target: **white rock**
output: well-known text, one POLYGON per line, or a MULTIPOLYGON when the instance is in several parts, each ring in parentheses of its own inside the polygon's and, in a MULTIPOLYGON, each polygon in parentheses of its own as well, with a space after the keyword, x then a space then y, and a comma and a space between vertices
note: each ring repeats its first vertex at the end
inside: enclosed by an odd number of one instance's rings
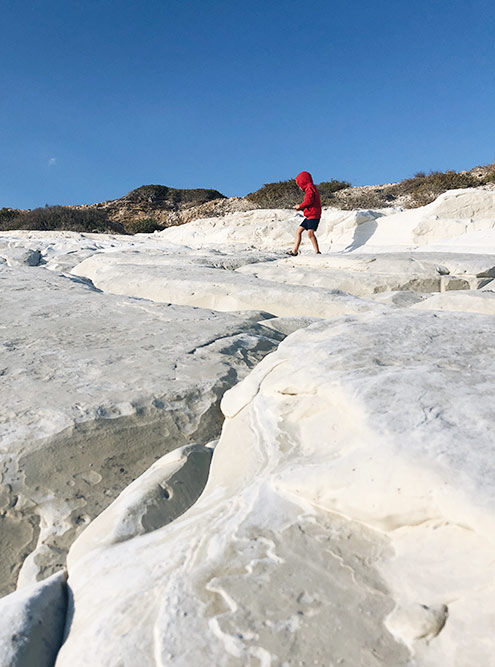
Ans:
POLYGON ((376 303, 360 300, 329 287, 319 287, 304 282, 289 287, 271 280, 262 280, 253 275, 246 275, 238 271, 228 270, 185 262, 169 262, 168 258, 150 253, 136 258, 130 253, 101 253, 87 259, 73 269, 72 274, 90 279, 98 289, 115 294, 140 297, 156 301, 214 309, 219 311, 262 310, 280 317, 295 316, 332 317, 345 313, 352 313, 380 309, 376 303))
POLYGON ((31 266, 36 266, 40 263, 41 255, 39 251, 35 249, 11 246, 0 248, 0 257, 5 260, 8 266, 20 266, 24 265, 31 266))
POLYGON ((371 313, 318 323, 292 334, 244 380, 224 396, 221 407, 227 417, 204 494, 183 516, 163 528, 83 555, 70 566, 69 581, 76 607, 71 630, 56 665, 131 665, 141 661, 183 666, 305 663, 340 664, 367 667, 411 665, 412 651, 422 667, 444 664, 471 667, 490 664, 495 644, 487 629, 495 622, 494 577, 495 480, 493 471, 492 404, 491 387, 495 378, 494 321, 490 316, 404 311, 371 313), (393 608, 418 610, 420 604, 433 612, 406 613, 406 620, 389 615, 393 608), (388 632, 387 623, 398 630, 396 639, 388 632))
MULTIPOLYGON (((450 275, 449 269, 443 264, 429 258, 428 253, 423 255, 406 253, 384 254, 336 254, 313 256, 303 256, 264 263, 245 265, 237 269, 238 273, 254 276, 261 280, 292 285, 309 285, 321 289, 339 289, 354 296, 365 297, 386 291, 403 291, 412 290, 420 292, 444 291, 451 289, 469 289, 470 285, 478 286, 478 279, 474 276, 462 276, 450 275)), ((495 260, 492 256, 490 268, 495 260)))
POLYGON ((448 616, 448 609, 446 605, 439 605, 430 607, 422 604, 417 603, 404 607, 399 606, 386 618, 386 624, 389 630, 412 648, 414 641, 421 639, 432 639, 437 636, 444 626, 448 616))
POLYGON ((142 475, 129 485, 108 508, 92 521, 71 546, 68 556, 68 564, 73 563, 91 550, 126 540, 156 530, 169 523, 185 512, 197 499, 203 490, 207 480, 212 452, 211 448, 199 445, 189 445, 170 452, 155 463, 142 475))
POLYGON ((44 581, 8 595, 0 600, 0 667, 52 667, 63 638, 66 616, 67 598, 64 572, 59 572, 44 581))
POLYGON ((261 326, 250 318, 102 294, 73 278, 62 278, 43 268, 0 268, 0 291, 2 298, 0 369, 2 396, 0 407, 0 527, 2 554, 0 561, 0 590, 4 593, 12 590, 20 566, 28 553, 18 583, 23 586, 64 566, 65 552, 77 533, 134 479, 165 453, 193 441, 207 442, 218 436, 222 419, 218 405, 222 394, 283 338, 278 332, 261 326))
POLYGON ((425 299, 411 306, 411 308, 418 310, 434 310, 468 312, 490 314, 495 314, 495 292, 480 290, 470 290, 468 291, 453 291, 432 295, 425 299))

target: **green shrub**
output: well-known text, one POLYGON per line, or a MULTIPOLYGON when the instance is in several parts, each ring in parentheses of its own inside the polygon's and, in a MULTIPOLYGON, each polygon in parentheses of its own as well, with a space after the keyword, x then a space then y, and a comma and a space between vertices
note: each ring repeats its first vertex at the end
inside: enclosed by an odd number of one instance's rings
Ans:
POLYGON ((216 190, 210 189, 178 189, 160 185, 144 185, 130 192, 121 199, 127 202, 138 203, 146 203, 158 206, 164 208, 175 208, 178 204, 195 205, 205 203, 214 199, 225 198, 223 194, 216 190))
POLYGON ((414 177, 404 180, 394 186, 393 194, 397 196, 408 194, 413 198, 417 206, 425 205, 431 202, 444 192, 453 189, 476 187, 480 184, 480 180, 469 172, 459 173, 451 170, 445 172, 433 171, 426 175, 422 172, 417 173, 414 177))
POLYGON ((0 218, 0 229, 5 230, 19 229, 48 231, 53 230, 59 230, 92 233, 90 232, 112 232, 123 233, 124 229, 121 224, 110 221, 104 211, 92 208, 79 209, 61 206, 49 206, 28 211, 17 211, 15 216, 6 219, 0 218))
POLYGON ((135 234, 141 233, 146 234, 150 234, 154 232, 154 231, 163 230, 164 226, 157 223, 154 219, 150 218, 144 218, 142 219, 137 219, 129 221, 126 225, 126 230, 128 233, 135 234))
POLYGON ((332 205, 334 198, 333 196, 335 192, 351 187, 350 183, 346 181, 340 181, 333 179, 330 181, 322 182, 316 186, 320 194, 322 205, 332 205))
POLYGON ((293 178, 288 180, 265 184, 262 188, 246 196, 247 199, 259 205, 263 208, 290 208, 301 201, 301 191, 293 178))
MULTIPOLYGON (((255 202, 263 208, 292 208, 295 204, 300 203, 304 195, 293 178, 288 180, 265 184, 261 189, 247 195, 246 199, 255 202)), ((350 183, 343 181, 331 180, 317 185, 324 206, 332 197, 333 193, 345 188, 350 187, 350 183)))
POLYGON ((2 225, 7 224, 11 220, 23 212, 15 209, 5 208, 5 207, 0 209, 0 229, 3 229, 2 225))
POLYGON ((495 163, 490 166, 489 170, 483 178, 482 181, 483 184, 495 183, 495 163))

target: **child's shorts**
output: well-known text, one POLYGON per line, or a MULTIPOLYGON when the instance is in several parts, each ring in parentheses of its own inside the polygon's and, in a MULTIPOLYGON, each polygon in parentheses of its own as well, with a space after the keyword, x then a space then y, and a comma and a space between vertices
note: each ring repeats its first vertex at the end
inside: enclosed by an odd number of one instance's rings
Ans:
POLYGON ((300 224, 304 229, 316 231, 318 227, 320 220, 321 219, 307 219, 305 218, 300 224))

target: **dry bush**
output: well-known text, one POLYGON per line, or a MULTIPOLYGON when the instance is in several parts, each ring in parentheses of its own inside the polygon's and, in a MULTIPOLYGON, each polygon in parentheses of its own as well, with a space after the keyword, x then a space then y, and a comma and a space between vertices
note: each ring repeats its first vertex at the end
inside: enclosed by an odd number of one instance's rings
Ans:
MULTIPOLYGON (((265 184, 263 187, 256 191, 247 195, 245 198, 257 204, 262 208, 292 208, 295 204, 300 203, 304 195, 293 178, 288 180, 265 184)), ((350 183, 344 181, 330 180, 332 181, 323 182, 316 186, 320 194, 323 205, 331 205, 332 198, 334 193, 342 189, 350 187, 350 183)))
POLYGON ((15 216, 10 216, 6 219, 0 216, 0 230, 22 229, 27 230, 39 230, 43 231, 58 230, 90 233, 95 232, 101 233, 108 232, 125 233, 122 225, 108 220, 105 212, 94 208, 79 209, 61 206, 48 206, 43 208, 39 208, 28 211, 17 211, 15 216))
POLYGON ((452 189, 467 188, 479 186, 481 181, 471 174, 466 172, 461 173, 450 170, 445 172, 433 171, 428 174, 420 172, 411 178, 406 179, 395 185, 393 194, 397 196, 404 195, 411 195, 417 206, 425 205, 433 201, 442 193, 452 189))
POLYGON ((263 187, 256 191, 247 195, 245 198, 257 204, 262 208, 291 208, 301 200, 301 191, 293 178, 288 180, 265 184, 263 187))
POLYGON ((333 179, 332 180, 318 184, 317 188, 320 194, 322 205, 327 206, 333 206, 335 199, 334 194, 339 191, 347 188, 351 187, 351 183, 344 181, 340 181, 333 179))

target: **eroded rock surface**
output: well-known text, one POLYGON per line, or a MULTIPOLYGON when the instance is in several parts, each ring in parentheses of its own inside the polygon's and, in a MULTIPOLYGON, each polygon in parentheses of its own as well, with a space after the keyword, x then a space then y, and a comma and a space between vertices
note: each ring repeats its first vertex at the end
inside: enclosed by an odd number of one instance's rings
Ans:
POLYGON ((0 667, 52 667, 63 639, 67 608, 66 576, 64 572, 58 572, 42 582, 29 586, 0 599, 0 667))
POLYGON ((189 665, 253 665, 347 664, 356 667, 475 667, 492 664, 495 601, 492 400, 495 369, 493 314, 493 289, 495 270, 495 189, 449 191, 432 204, 413 211, 325 211, 318 233, 323 254, 314 257, 306 239, 299 258, 285 257, 300 219, 293 211, 250 211, 197 222, 158 234, 133 236, 29 232, 0 233, 0 291, 2 298, 0 373, 2 382, 0 523, 3 527, 0 579, 12 583, 26 554, 19 581, 22 586, 63 566, 71 542, 67 638, 56 664, 124 667, 138 664, 189 665), (211 448, 204 445, 219 434, 219 398, 288 334, 293 334, 223 398, 225 424, 203 495, 211 448))
POLYGON ((2 533, 1 592, 12 590, 22 563, 21 584, 41 578, 64 566, 66 550, 80 530, 101 512, 118 493, 163 454, 191 442, 207 442, 218 436, 222 420, 218 406, 221 396, 284 337, 276 331, 257 325, 250 316, 231 315, 103 294, 74 278, 62 277, 40 267, 10 269, 0 265, 0 290, 2 297, 0 364, 3 397, 0 407, 0 456, 1 492, 0 529, 2 533))
POLYGON ((495 481, 493 474, 492 399, 486 388, 495 380, 494 320, 484 315, 400 311, 341 317, 292 334, 244 380, 224 396, 221 407, 227 417, 203 495, 184 515, 162 529, 70 558, 69 584, 75 598, 71 630, 56 665, 130 665, 139 660, 171 665, 350 664, 354 666, 405 665, 437 666, 472 667, 490 663, 494 645, 486 639, 489 625, 494 623, 495 481))
POLYGON ((99 253, 85 260, 73 269, 72 274, 90 279, 94 285, 103 291, 130 296, 137 296, 156 301, 214 309, 224 312, 240 310, 263 310, 277 316, 295 316, 332 317, 345 313, 361 312, 380 308, 374 303, 355 298, 334 287, 317 287, 304 281, 289 288, 281 281, 264 280, 240 272, 194 262, 184 257, 180 263, 172 256, 148 253, 135 257, 129 253, 99 253))

